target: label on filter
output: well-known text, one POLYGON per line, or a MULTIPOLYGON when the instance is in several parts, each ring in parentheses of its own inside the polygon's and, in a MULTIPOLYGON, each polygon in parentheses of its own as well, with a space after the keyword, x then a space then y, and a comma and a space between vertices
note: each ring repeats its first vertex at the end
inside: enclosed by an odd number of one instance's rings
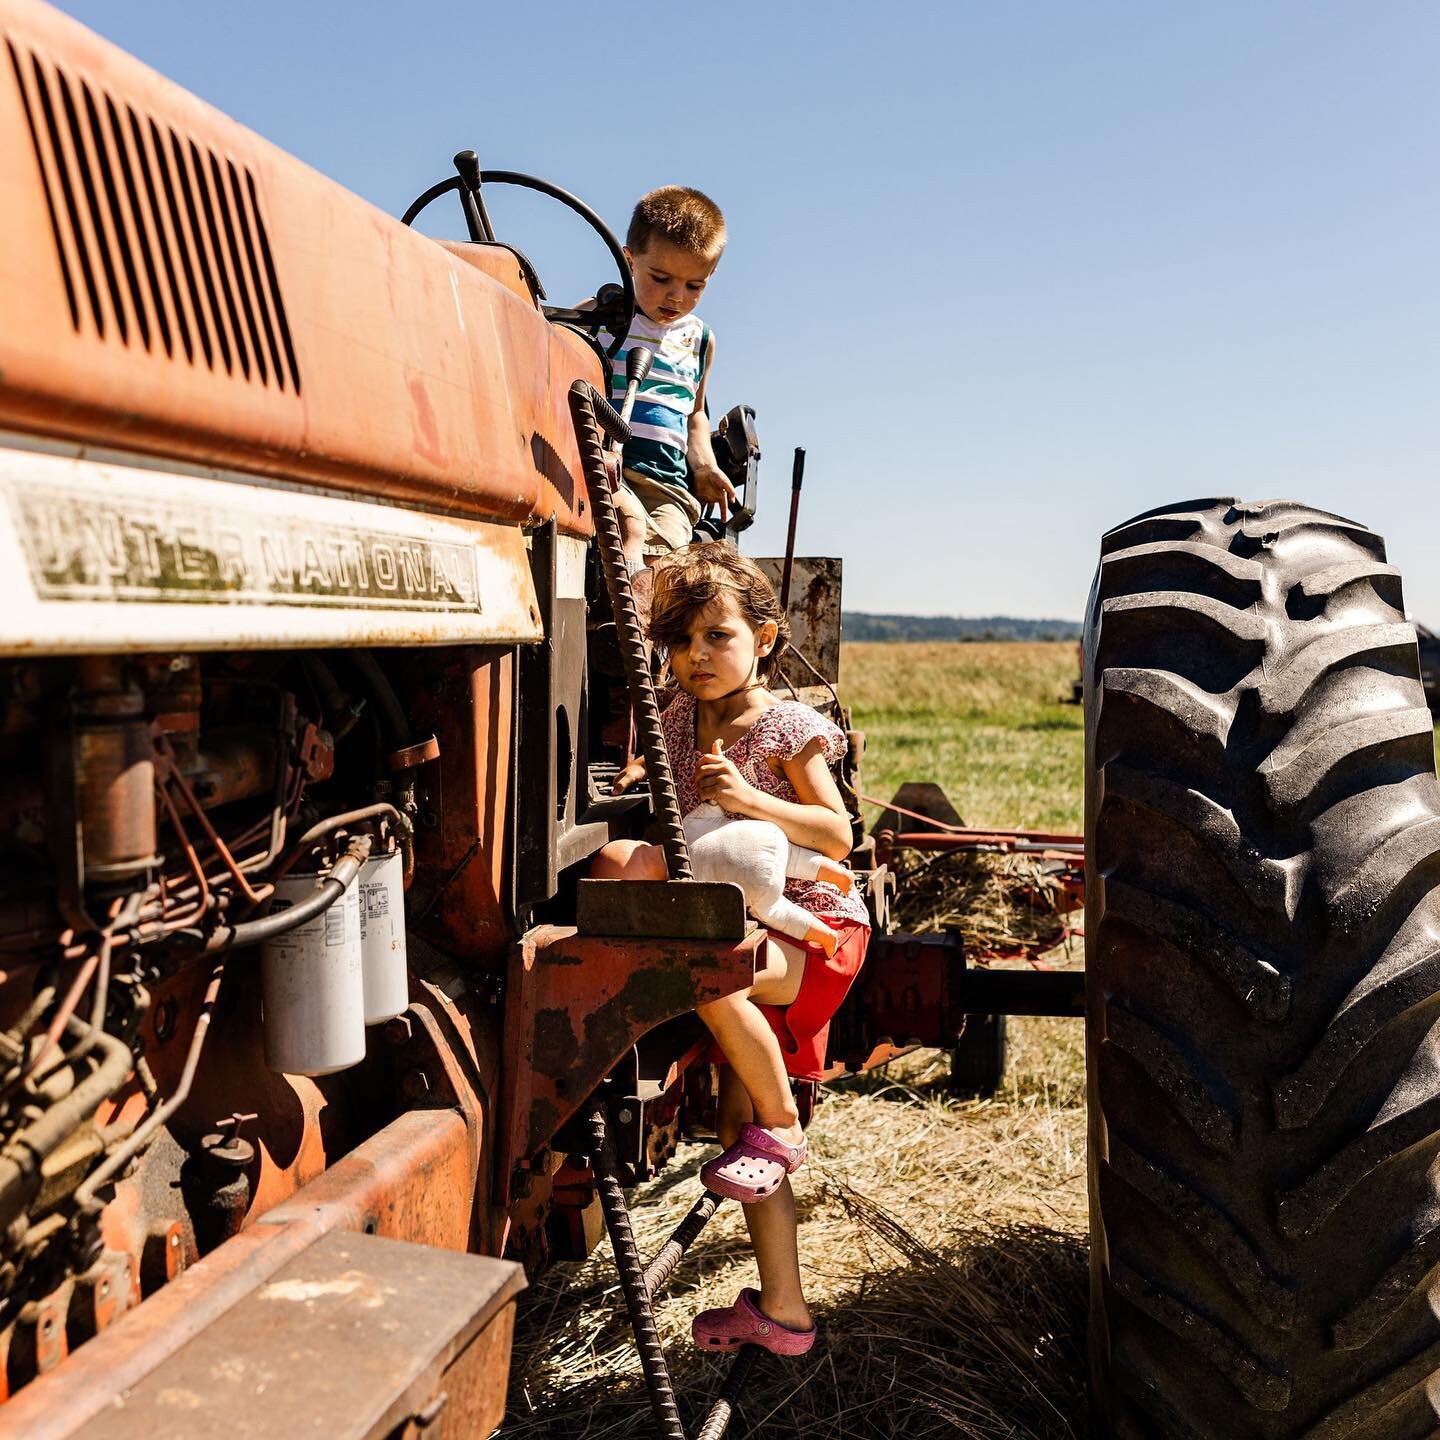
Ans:
POLYGON ((383 926, 388 922, 390 914, 390 903, 389 886, 383 882, 366 884, 362 882, 360 886, 360 919, 362 939, 367 938, 370 927, 378 924, 383 926))
POLYGON ((327 947, 343 946, 347 940, 347 911, 348 907, 343 903, 336 903, 324 912, 325 942, 327 947))
MULTIPOLYGON (((358 886, 352 886, 324 911, 298 927, 267 940, 264 947, 267 954, 302 964, 320 961, 324 957, 324 964, 347 963, 347 951, 353 951, 355 965, 359 965, 360 935, 358 886)), ((316 877, 290 875, 279 881, 280 892, 272 901, 271 914, 277 914, 291 908, 314 891, 316 877)))

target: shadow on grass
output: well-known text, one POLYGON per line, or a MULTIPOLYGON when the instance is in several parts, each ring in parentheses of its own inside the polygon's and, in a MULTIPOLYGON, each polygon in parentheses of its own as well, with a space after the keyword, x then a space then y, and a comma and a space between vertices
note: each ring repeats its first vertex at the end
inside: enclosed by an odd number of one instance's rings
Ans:
MULTIPOLYGON (((1034 1225, 978 1225, 938 1250, 927 1247, 870 1202, 853 1193, 844 1198, 847 1210, 892 1253, 894 1263, 858 1278, 856 1294, 815 1310, 822 1338, 810 1355, 798 1360, 761 1359, 729 1434, 778 1440, 823 1437, 833 1440, 930 1440, 1005 1436, 1013 1440, 1075 1440, 1088 1432, 1084 1379, 1086 1272, 1085 1244, 1075 1236, 1034 1225)), ((528 1394, 524 1376, 512 1376, 511 1409, 499 1440, 545 1435, 565 1440, 654 1434, 648 1400, 633 1351, 618 1354, 614 1372, 538 1396, 528 1394)), ((693 1434, 724 1374, 725 1363, 679 1342, 668 1356, 688 1431, 693 1434)))

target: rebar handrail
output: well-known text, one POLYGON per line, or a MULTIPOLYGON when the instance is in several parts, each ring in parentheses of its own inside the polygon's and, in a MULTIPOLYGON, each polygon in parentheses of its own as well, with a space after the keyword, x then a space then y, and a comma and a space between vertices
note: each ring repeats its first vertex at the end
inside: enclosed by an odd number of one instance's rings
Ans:
POLYGON ((604 462, 604 450, 599 431, 599 416, 604 415, 607 431, 622 438, 629 428, 590 384, 576 380, 570 391, 570 402, 585 479, 589 490, 602 569, 613 612, 620 652, 669 877, 673 880, 693 879, 678 800, 660 722, 660 714, 643 635, 633 597, 616 514, 604 462))

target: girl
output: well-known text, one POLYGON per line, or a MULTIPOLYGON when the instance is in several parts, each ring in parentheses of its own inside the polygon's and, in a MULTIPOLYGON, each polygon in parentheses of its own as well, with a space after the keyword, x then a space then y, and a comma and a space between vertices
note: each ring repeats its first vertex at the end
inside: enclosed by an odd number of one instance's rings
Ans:
MULTIPOLYGON (((743 1202, 760 1274, 760 1292, 746 1288, 732 1307, 702 1312, 692 1324, 694 1339, 706 1349, 731 1349, 753 1342, 777 1354, 802 1355, 814 1344, 815 1328, 803 1294, 798 1258, 795 1203, 788 1176, 804 1162, 805 1142, 788 1077, 819 1077, 830 1020, 860 968, 869 934, 867 913, 860 899, 824 882, 791 881, 784 893, 835 932, 834 941, 799 943, 771 932, 753 986, 698 1010, 722 1052, 717 1129, 724 1153, 701 1170, 706 1186, 743 1202)), ((656 574, 650 630, 682 692, 664 712, 662 724, 682 814, 709 800, 733 815, 774 821, 792 841, 839 861, 851 850, 851 826, 830 768, 845 753, 843 732, 805 704, 777 699, 765 685, 788 628, 773 590, 758 567, 725 542, 691 546, 656 574)), ((601 851, 594 872, 604 878, 666 878, 660 847, 618 840, 601 851)), ((644 774, 637 761, 619 775, 614 788, 622 791, 644 774)))

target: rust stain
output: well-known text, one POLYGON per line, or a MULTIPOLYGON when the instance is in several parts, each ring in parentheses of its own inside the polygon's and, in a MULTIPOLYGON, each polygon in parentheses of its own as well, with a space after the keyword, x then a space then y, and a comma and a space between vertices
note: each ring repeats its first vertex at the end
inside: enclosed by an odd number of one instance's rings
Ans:
POLYGON ((445 466, 445 457, 435 410, 430 398, 423 379, 417 376, 408 380, 408 388, 413 403, 414 439, 416 453, 423 459, 439 468, 445 466))

